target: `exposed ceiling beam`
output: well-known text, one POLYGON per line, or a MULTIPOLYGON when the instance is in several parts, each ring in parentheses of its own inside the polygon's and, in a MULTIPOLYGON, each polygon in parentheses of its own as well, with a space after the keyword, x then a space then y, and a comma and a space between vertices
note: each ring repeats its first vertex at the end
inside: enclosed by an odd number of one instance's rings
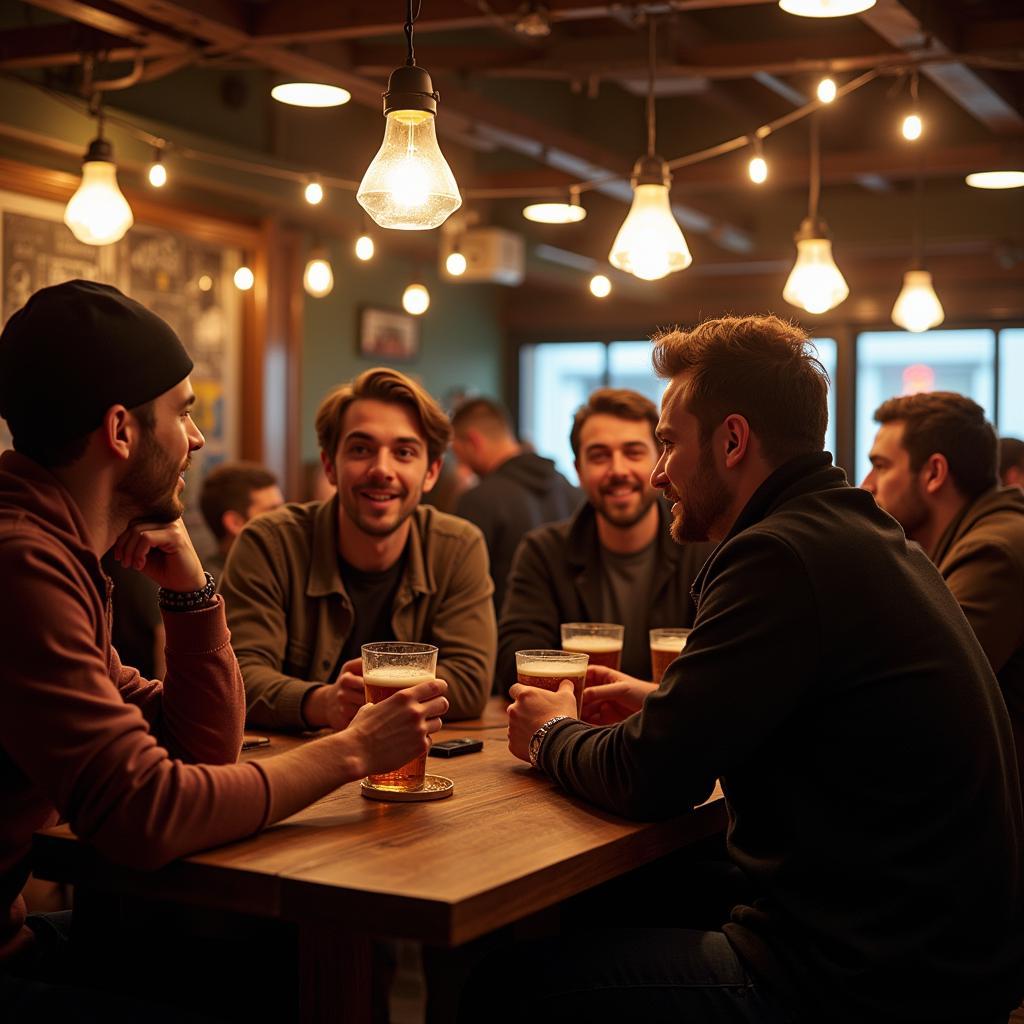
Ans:
POLYGON ((145 45, 135 44, 121 37, 74 22, 34 26, 0 31, 0 68, 10 70, 71 65, 81 63, 83 54, 102 53, 105 60, 113 62, 134 60, 139 57, 148 59, 187 52, 181 45, 168 41, 152 41, 145 45))
POLYGON ((125 17, 120 5, 94 0, 87 2, 80 0, 23 0, 23 2, 136 44, 140 46, 165 45, 182 42, 168 36, 165 31, 159 30, 137 18, 125 17))
MULTIPOLYGON (((1010 135, 1024 133, 1024 116, 1012 105, 977 71, 959 62, 926 65, 921 72, 951 98, 989 129, 998 134, 1010 135)), ((901 49, 942 57, 952 54, 952 48, 900 0, 879 0, 877 5, 858 16, 882 38, 901 49)))
MULTIPOLYGON (((254 46, 253 38, 246 29, 243 9, 231 0, 120 0, 120 7, 152 22, 159 23, 175 34, 192 38, 235 55, 249 55, 276 70, 343 86, 358 101, 379 110, 382 85, 358 75, 344 67, 279 46, 254 46)), ((456 130, 529 156, 553 168, 567 171, 579 180, 627 174, 630 161, 569 132, 513 110, 467 90, 446 85, 441 125, 445 120, 456 130)), ((705 235, 727 251, 748 252, 754 244, 750 235, 740 228, 704 213, 688 204, 673 203, 673 211, 685 228, 705 235)), ((632 197, 628 180, 620 178, 599 185, 603 193, 630 202, 632 197)), ((73 0, 30 0, 34 2, 67 4, 73 0)))

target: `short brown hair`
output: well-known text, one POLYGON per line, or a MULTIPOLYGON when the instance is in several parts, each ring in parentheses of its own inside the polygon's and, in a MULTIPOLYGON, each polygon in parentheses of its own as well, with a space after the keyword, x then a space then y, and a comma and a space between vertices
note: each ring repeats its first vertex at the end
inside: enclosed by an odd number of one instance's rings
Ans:
POLYGON ((330 457, 334 457, 339 442, 344 415, 351 404, 361 398, 403 405, 412 410, 427 443, 428 458, 431 463, 442 457, 451 439, 451 427, 447 417, 435 399, 416 381, 398 371, 388 368, 379 367, 364 371, 354 380, 337 388, 323 400, 317 412, 315 424, 320 449, 330 457))
POLYGON ((910 458, 911 470, 918 471, 932 454, 942 454, 948 462, 950 475, 956 487, 966 497, 972 499, 997 485, 998 438, 993 428, 986 420, 984 410, 970 398, 954 392, 930 392, 892 398, 882 403, 873 416, 879 424, 901 421, 904 425, 902 444, 910 458))
POLYGON ((274 474, 261 465, 251 462, 237 461, 220 464, 211 471, 204 480, 200 500, 200 507, 204 520, 218 541, 223 539, 226 534, 223 518, 225 512, 234 511, 245 516, 252 499, 252 491, 278 486, 278 481, 274 474))
POLYGON ((457 406, 451 417, 451 425, 456 434, 462 433, 471 427, 478 429, 493 437, 514 436, 510 415, 501 403, 486 397, 468 398, 457 406))
POLYGON ((828 374, 808 345, 809 339, 800 328, 773 315, 710 319, 688 331, 677 329, 656 335, 652 359, 655 372, 664 380, 690 373, 685 408, 699 421, 702 444, 707 441, 720 421, 732 413, 744 416, 760 442, 765 459, 776 465, 802 454, 823 451, 828 414, 827 407, 828 374))
POLYGON ((631 421, 648 421, 653 439, 658 424, 659 413, 653 402, 638 392, 627 389, 601 388, 592 392, 585 404, 579 407, 575 413, 570 436, 570 442, 575 459, 579 459, 580 438, 584 424, 594 414, 604 414, 631 421))
POLYGON ((999 439, 999 471, 1002 476, 1009 469, 1015 467, 1024 470, 1024 441, 1011 437, 1004 437, 999 439))

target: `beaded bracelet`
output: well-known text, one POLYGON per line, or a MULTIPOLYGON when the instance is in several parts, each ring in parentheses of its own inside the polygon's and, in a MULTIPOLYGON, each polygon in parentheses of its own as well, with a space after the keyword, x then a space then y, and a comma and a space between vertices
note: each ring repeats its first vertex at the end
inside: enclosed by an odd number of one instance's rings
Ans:
POLYGON ((196 610, 208 606, 212 601, 215 590, 215 582, 213 577, 209 572, 205 572, 206 584, 203 588, 194 591, 182 592, 159 588, 158 593, 158 600, 159 606, 163 611, 180 612, 196 610))

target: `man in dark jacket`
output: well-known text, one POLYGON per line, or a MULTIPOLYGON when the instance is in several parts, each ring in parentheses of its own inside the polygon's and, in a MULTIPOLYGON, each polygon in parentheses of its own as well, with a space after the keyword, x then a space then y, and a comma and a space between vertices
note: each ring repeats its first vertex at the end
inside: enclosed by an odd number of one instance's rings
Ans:
POLYGON ((909 539, 917 541, 937 566, 972 627, 1000 683, 1014 729, 1019 764, 1024 772, 1024 494, 1019 487, 999 488, 997 476, 998 440, 981 407, 965 396, 947 391, 896 397, 881 404, 874 417, 881 425, 870 452, 872 468, 861 485, 875 496, 879 506, 899 521, 909 539))
POLYGON ((554 649, 561 647, 560 624, 568 622, 611 622, 626 626, 621 666, 630 675, 651 678, 649 629, 660 627, 689 627, 695 611, 689 589, 712 546, 703 543, 673 545, 668 535, 668 510, 649 480, 657 458, 656 427, 659 415, 651 400, 627 389, 599 389, 576 411, 570 439, 578 473, 587 501, 570 520, 537 529, 526 536, 515 555, 499 626, 498 689, 505 693, 515 680, 515 651, 531 648, 554 649))
POLYGON ((483 532, 489 556, 496 613, 500 613, 513 556, 521 539, 526 532, 547 523, 567 518, 582 501, 581 492, 557 471, 553 462, 523 448, 513 433, 508 413, 498 403, 486 398, 474 398, 463 403, 452 416, 452 450, 458 460, 478 477, 480 482, 460 496, 455 509, 456 514, 476 524, 483 532))
POLYGON ((720 778, 729 813, 728 851, 760 894, 717 932, 670 929, 589 935, 515 955, 516 986, 503 989, 502 1012, 519 1021, 525 1003, 531 1020, 647 1020, 905 1024, 997 1024, 1019 1000, 1024 986, 1024 827, 1010 724, 994 675, 974 634, 935 567, 864 491, 851 487, 823 449, 827 380, 800 330, 771 316, 720 319, 658 338, 653 365, 668 380, 658 432, 663 451, 653 479, 671 501, 675 539, 709 537, 720 542, 695 583, 697 614, 690 640, 657 689, 607 669, 594 697, 636 712, 612 727, 579 723, 569 681, 557 693, 516 685, 509 714, 510 749, 574 795, 616 813, 643 818, 675 815, 706 798, 720 778))

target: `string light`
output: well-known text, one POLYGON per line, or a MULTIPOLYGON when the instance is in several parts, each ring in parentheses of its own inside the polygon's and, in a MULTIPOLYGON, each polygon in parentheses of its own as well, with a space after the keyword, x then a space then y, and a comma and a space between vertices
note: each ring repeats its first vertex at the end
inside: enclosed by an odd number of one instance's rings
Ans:
POLYGON ((445 267, 448 274, 454 277, 460 277, 467 271, 467 261, 465 256, 457 248, 447 256, 445 263, 445 267))
POLYGON ((426 312, 430 304, 430 296, 426 287, 419 283, 414 283, 407 286, 402 297, 402 304, 405 311, 411 315, 419 316, 426 312))
POLYGON ((750 160, 748 166, 748 173, 752 182, 759 185, 764 183, 767 179, 768 175, 768 165, 763 155, 763 151, 760 137, 756 134, 751 137, 751 144, 754 150, 754 155, 750 160))
POLYGON ((437 143, 435 127, 438 99, 428 72, 415 64, 413 41, 413 0, 407 0, 406 34, 408 49, 407 63, 392 72, 384 98, 385 132, 382 144, 366 171, 357 191, 357 201, 380 227, 404 230, 423 230, 437 227, 462 205, 462 200, 454 177, 437 143))
POLYGON ((362 261, 366 262, 372 259, 375 253, 375 246, 372 237, 364 232, 356 241, 354 249, 356 257, 362 261))
POLYGON ((596 274, 590 279, 589 288, 592 294, 598 298, 606 298, 612 292, 612 286, 608 277, 602 274, 596 274))
POLYGON ((322 201, 324 197, 324 191, 320 182, 315 179, 306 184, 304 191, 304 197, 306 202, 311 205, 319 205, 322 201))
POLYGON ((247 291, 251 289, 255 282, 255 277, 253 271, 247 266, 242 265, 236 270, 233 276, 233 282, 236 288, 241 291, 247 291))
POLYGON ((923 122, 918 110, 918 74, 915 70, 911 79, 911 95, 913 108, 912 112, 904 117, 901 127, 903 138, 908 141, 916 141, 921 137, 923 130, 923 122))
POLYGON ((120 240, 135 222, 130 206, 118 187, 112 147, 102 136, 102 119, 99 123, 99 135, 90 143, 83 161, 81 183, 65 207, 64 222, 80 242, 97 246, 110 244, 120 240))
POLYGON ((833 78, 826 76, 819 81, 816 90, 816 94, 819 101, 825 104, 830 104, 836 99, 837 93, 837 85, 833 78))
POLYGON ((817 116, 811 116, 811 174, 809 194, 808 215, 801 224, 795 238, 798 253, 796 261, 784 287, 783 298, 788 302, 813 314, 821 314, 835 307, 849 295, 849 288, 832 255, 831 243, 825 223, 818 217, 818 205, 820 190, 820 153, 817 116))
POLYGON ((168 178, 166 168, 163 163, 161 150, 159 147, 154 150, 154 158, 148 169, 147 176, 150 185, 155 188, 161 188, 166 185, 168 178))
POLYGON ((334 282, 333 271, 327 250, 321 246, 317 246, 311 253, 303 274, 303 283, 305 291, 310 295, 317 298, 325 297, 333 290, 334 282))
POLYGON ((631 207, 612 245, 609 260, 613 266, 644 280, 656 280, 684 269, 692 263, 692 257, 682 232, 672 213, 669 198, 671 175, 666 161, 655 153, 655 112, 654 89, 655 49, 655 20, 652 16, 649 20, 649 46, 647 112, 648 153, 636 162, 631 180, 633 195, 631 207))

